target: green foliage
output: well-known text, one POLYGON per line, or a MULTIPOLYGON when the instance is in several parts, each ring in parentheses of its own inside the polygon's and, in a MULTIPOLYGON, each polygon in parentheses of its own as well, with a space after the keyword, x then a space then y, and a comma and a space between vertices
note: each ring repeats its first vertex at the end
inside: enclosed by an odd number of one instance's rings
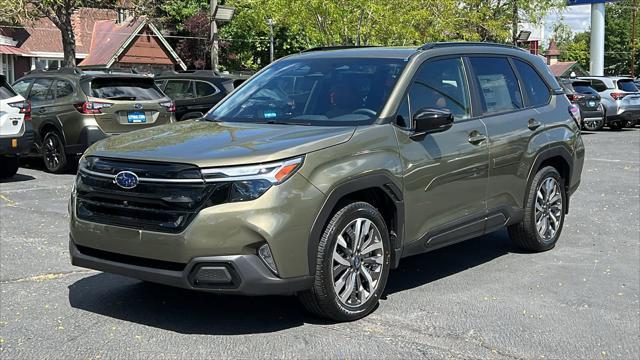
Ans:
MULTIPOLYGON (((605 73, 614 75, 625 74, 629 74, 631 66, 631 35, 632 25, 631 12, 632 0, 623 0, 618 2, 612 3, 606 5, 605 34, 605 73)), ((636 74, 640 73, 640 40, 640 25, 636 30, 636 62, 634 65, 636 70, 636 74)))

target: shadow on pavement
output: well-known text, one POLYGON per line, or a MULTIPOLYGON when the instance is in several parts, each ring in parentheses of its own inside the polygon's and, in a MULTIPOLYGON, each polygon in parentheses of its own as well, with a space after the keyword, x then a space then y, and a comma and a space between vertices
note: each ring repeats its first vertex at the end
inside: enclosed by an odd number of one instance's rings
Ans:
MULTIPOLYGON (((115 275, 100 273, 82 279, 69 286, 69 300, 71 307, 114 318, 185 334, 235 335, 257 333, 267 333, 300 326, 306 323, 321 324, 325 322, 307 314, 294 296, 246 297, 203 293, 144 282, 115 275)), ((390 273, 386 295, 421 286, 487 262, 516 250, 510 243, 506 231, 500 231, 429 253, 403 259, 399 268, 390 273)))
POLYGON ((32 180, 36 179, 33 176, 21 174, 20 175, 19 173, 12 177, 13 178, 8 178, 0 179, 0 183, 4 183, 23 182, 32 180))

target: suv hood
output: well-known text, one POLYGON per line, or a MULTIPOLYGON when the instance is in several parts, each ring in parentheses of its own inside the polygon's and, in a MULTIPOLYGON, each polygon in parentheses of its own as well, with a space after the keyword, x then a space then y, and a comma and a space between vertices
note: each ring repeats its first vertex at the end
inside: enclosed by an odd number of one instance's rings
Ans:
POLYGON ((335 127, 267 124, 194 121, 187 121, 169 125, 154 127, 108 138, 95 144, 85 153, 89 155, 125 159, 185 163, 193 164, 202 167, 210 167, 240 165, 273 161, 304 154, 339 144, 348 141, 355 131, 355 127, 335 127))

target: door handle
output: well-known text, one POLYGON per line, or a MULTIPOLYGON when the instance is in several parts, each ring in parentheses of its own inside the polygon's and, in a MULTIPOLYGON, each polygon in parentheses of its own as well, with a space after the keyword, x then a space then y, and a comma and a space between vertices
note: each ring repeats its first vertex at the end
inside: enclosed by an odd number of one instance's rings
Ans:
POLYGON ((542 124, 535 119, 531 118, 528 122, 528 128, 531 130, 535 130, 541 126, 542 124))
POLYGON ((478 132, 473 132, 469 134, 468 142, 475 145, 480 143, 486 140, 487 138, 486 136, 478 132))

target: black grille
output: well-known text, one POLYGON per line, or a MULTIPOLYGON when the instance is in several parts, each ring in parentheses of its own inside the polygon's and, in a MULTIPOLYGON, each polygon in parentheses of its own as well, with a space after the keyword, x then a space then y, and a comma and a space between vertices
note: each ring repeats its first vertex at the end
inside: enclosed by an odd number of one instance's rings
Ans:
POLYGON ((78 245, 75 245, 80 253, 93 257, 110 261, 133 265, 137 266, 177 271, 183 271, 187 264, 151 259, 138 257, 114 253, 78 245))
POLYGON ((147 230, 174 233, 183 231, 202 208, 219 204, 227 201, 230 187, 228 183, 211 183, 197 182, 198 178, 194 178, 195 183, 141 182, 133 189, 126 190, 116 185, 111 178, 89 173, 83 170, 112 175, 125 170, 133 171, 141 178, 168 179, 184 179, 185 174, 200 174, 199 168, 190 165, 151 163, 135 163, 110 159, 90 158, 90 164, 84 161, 80 166, 76 182, 76 191, 77 195, 76 208, 77 216, 81 219, 93 222, 147 230))

